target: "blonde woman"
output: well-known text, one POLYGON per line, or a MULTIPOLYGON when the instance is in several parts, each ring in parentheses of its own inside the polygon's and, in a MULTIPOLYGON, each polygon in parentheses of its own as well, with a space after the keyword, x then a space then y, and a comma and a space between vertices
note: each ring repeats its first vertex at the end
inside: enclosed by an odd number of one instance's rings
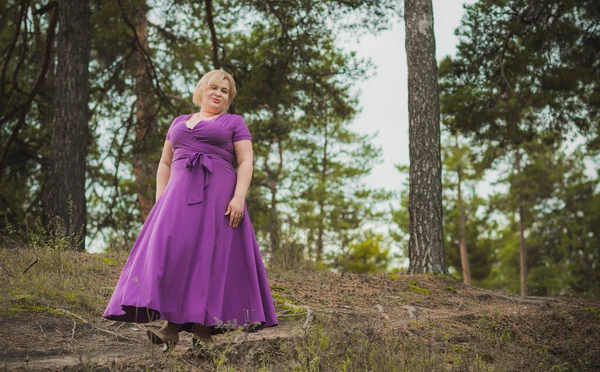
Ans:
POLYGON ((201 108, 198 112, 177 117, 172 122, 167 133, 157 174, 156 202, 137 238, 104 314, 107 319, 144 323, 159 319, 167 320, 159 331, 148 331, 148 337, 155 344, 166 344, 171 348, 177 344, 181 329, 193 333, 193 341, 212 342, 211 335, 237 327, 254 330, 278 324, 264 267, 253 229, 246 210, 245 199, 253 174, 253 156, 251 135, 242 117, 226 112, 236 95, 235 82, 231 75, 220 70, 214 70, 204 75, 198 83, 193 98, 193 103, 201 108), (233 161, 237 159, 238 169, 234 169, 233 161))

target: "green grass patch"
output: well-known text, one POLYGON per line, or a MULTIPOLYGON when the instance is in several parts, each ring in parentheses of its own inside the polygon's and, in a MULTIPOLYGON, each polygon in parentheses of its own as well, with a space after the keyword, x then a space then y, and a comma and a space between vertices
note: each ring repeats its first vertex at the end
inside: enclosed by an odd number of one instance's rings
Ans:
POLYGON ((9 251, 4 250, 0 255, 0 272, 4 275, 0 278, 11 290, 0 292, 0 313, 9 315, 13 312, 31 311, 38 312, 42 310, 61 308, 72 312, 84 317, 96 317, 103 312, 112 292, 106 291, 103 283, 113 283, 118 279, 117 264, 121 257, 109 257, 80 252, 67 251, 56 249, 23 249, 9 251))
POLYGON ((417 281, 410 281, 408 284, 408 291, 415 293, 420 294, 430 295, 431 293, 429 289, 421 287, 417 284, 417 281))
POLYGON ((304 318, 306 314, 306 308, 297 303, 290 300, 279 293, 272 293, 272 296, 278 316, 278 321, 285 321, 296 320, 304 318))

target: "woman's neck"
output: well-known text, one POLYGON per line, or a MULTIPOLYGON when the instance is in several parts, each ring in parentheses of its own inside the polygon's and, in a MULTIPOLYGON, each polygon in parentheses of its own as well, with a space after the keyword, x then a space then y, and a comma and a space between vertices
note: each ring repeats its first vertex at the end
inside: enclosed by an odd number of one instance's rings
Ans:
POLYGON ((201 109, 200 111, 195 114, 200 118, 211 118, 219 115, 223 113, 224 112, 210 112, 204 111, 201 109))

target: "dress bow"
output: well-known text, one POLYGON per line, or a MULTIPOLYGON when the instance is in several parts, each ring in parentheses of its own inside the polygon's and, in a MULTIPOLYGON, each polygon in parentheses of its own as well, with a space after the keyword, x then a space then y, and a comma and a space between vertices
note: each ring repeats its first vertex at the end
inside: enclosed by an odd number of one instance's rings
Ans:
POLYGON ((204 190, 209 184, 209 173, 213 173, 214 167, 213 162, 207 154, 197 152, 189 154, 185 162, 185 167, 190 170, 189 174, 187 198, 187 204, 189 205, 203 202, 204 190))

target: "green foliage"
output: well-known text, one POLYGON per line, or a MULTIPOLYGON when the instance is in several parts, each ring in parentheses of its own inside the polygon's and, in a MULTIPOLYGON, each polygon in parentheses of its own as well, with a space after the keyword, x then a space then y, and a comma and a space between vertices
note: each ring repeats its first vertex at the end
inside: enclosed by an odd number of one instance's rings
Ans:
MULTIPOLYGON (((278 211, 289 210, 290 173, 297 171, 290 161, 300 149, 294 141, 312 127, 331 120, 346 121, 353 116, 355 102, 347 95, 353 81, 368 76, 370 64, 357 58, 355 53, 341 51, 335 44, 334 33, 344 30, 357 34, 382 31, 399 17, 399 3, 390 0, 362 1, 337 1, 296 0, 283 2, 230 0, 212 1, 218 53, 215 57, 209 52, 213 46, 205 15, 205 3, 195 1, 156 1, 125 0, 92 3, 91 111, 87 193, 89 210, 88 227, 91 237, 102 235, 111 249, 130 249, 143 219, 137 209, 137 192, 153 196, 154 181, 136 182, 131 172, 134 150, 142 156, 141 163, 156 164, 167 127, 174 116, 195 110, 191 102, 191 94, 200 76, 211 68, 220 67, 233 74, 238 84, 239 94, 230 111, 244 115, 253 133, 257 168, 248 202, 260 238, 268 235, 272 220, 281 225, 287 216, 274 217, 269 211, 269 200, 284 204, 278 211), (143 148, 139 148, 134 131, 136 98, 140 92, 135 80, 143 67, 147 72, 151 86, 143 92, 147 110, 157 121, 144 140, 143 148), (140 62, 136 54, 135 26, 140 8, 146 10, 149 20, 147 58, 140 62), (332 103, 334 118, 317 118, 313 106, 314 96, 332 103)), ((47 124, 52 121, 52 67, 47 74, 39 75, 51 31, 49 27, 56 8, 36 13, 46 3, 34 1, 4 8, 2 19, 7 21, 0 34, 0 48, 8 53, 2 61, 3 104, 0 108, 0 129, 6 151, 0 161, 0 183, 2 191, 1 230, 5 219, 15 225, 27 219, 30 224, 42 213, 39 199, 47 160, 47 124), (29 91, 38 76, 46 77, 36 91, 29 91)), ((294 235, 284 238, 291 244, 297 243, 294 235)))
POLYGON ((479 285, 489 274, 493 264, 496 260, 493 241, 490 237, 496 225, 490 217, 492 211, 487 207, 487 200, 477 189, 484 177, 484 168, 481 163, 477 161, 474 148, 465 143, 464 138, 457 135, 452 137, 446 136, 443 142, 442 154, 443 158, 443 165, 442 174, 443 178, 444 234, 444 248, 447 264, 458 277, 462 278, 462 267, 459 246, 461 238, 461 218, 464 218, 464 237, 467 249, 472 284, 479 285))
POLYGON ((392 209, 391 214, 393 224, 390 230, 390 235, 394 241, 395 241, 400 245, 403 250, 404 256, 408 256, 408 249, 410 228, 410 217, 408 207, 409 202, 408 175, 409 167, 405 165, 396 165, 396 169, 405 177, 405 181, 402 185, 399 197, 400 201, 399 209, 392 209))
POLYGON ((33 225, 36 217, 41 215, 41 205, 39 197, 44 181, 44 174, 48 154, 45 148, 49 127, 47 123, 52 122, 53 110, 53 87, 52 80, 54 73, 53 68, 47 68, 44 74, 40 74, 45 65, 55 54, 47 54, 53 51, 51 33, 57 29, 49 30, 54 15, 53 11, 33 16, 32 11, 47 4, 43 1, 32 1, 20 4, 2 1, 1 21, 3 26, 0 32, 0 50, 2 50, 0 88, 0 172, 0 231, 7 228, 5 221, 17 225, 23 223, 33 225))
POLYGON ((298 356, 296 357, 300 364, 293 370, 300 372, 300 371, 313 372, 320 371, 323 364, 323 355, 328 349, 330 342, 329 337, 325 335, 323 327, 316 325, 308 329, 304 338, 303 343, 299 344, 295 347, 298 356))
POLYGON ((7 236, 15 241, 23 242, 33 249, 42 251, 47 250, 55 250, 60 251, 75 250, 79 246, 81 241, 84 237, 82 235, 82 228, 77 232, 70 234, 66 233, 65 225, 61 218, 57 216, 51 219, 45 227, 42 222, 42 218, 38 216, 35 220, 34 224, 31 228, 26 222, 25 225, 19 228, 6 219, 5 222, 7 236))
MULTIPOLYGON (((589 268, 597 266, 595 243, 596 230, 588 223, 595 220, 595 212, 586 208, 595 204, 597 180, 585 179, 582 165, 588 155, 593 155, 598 131, 598 70, 592 61, 597 60, 600 39, 594 30, 600 9, 589 0, 577 0, 559 4, 549 0, 532 3, 522 0, 480 1, 466 7, 466 14, 457 33, 460 39, 456 55, 441 61, 439 69, 443 123, 452 134, 470 140, 470 159, 477 165, 475 169, 493 168, 498 177, 496 183, 509 192, 498 192, 489 198, 474 198, 478 211, 469 213, 469 205, 465 204, 469 220, 467 227, 467 247, 472 247, 483 254, 471 267, 474 276, 481 285, 517 292, 519 288, 519 251, 518 214, 523 218, 530 292, 538 295, 557 294, 573 291, 582 294, 597 295, 597 289, 587 277, 596 278, 589 268), (572 146, 566 153, 564 139, 583 134, 588 139, 587 155, 572 146), (569 203, 574 193, 581 193, 577 197, 585 199, 586 207, 569 203)), ((446 202, 445 225, 447 244, 456 245, 456 208, 446 202)), ((460 156, 452 155, 457 160, 446 164, 450 169, 465 163, 460 156)), ((458 256, 447 249, 452 266, 459 264, 458 256)))
POLYGON ((382 247, 384 243, 383 235, 374 233, 370 233, 365 236, 364 240, 352 244, 345 250, 340 253, 335 252, 331 254, 329 258, 330 262, 329 267, 341 272, 366 273, 376 273, 385 272, 390 262, 389 250, 382 247))
POLYGON ((545 131, 550 142, 575 130, 586 132, 595 125, 600 101, 597 99, 598 73, 593 61, 598 59, 598 35, 592 31, 600 10, 589 0, 577 0, 559 4, 551 0, 538 1, 534 5, 525 0, 480 1, 466 7, 466 14, 457 33, 460 39, 456 56, 445 60, 440 65, 442 108, 447 123, 453 130, 474 136, 476 140, 494 143, 498 148, 490 151, 501 152, 523 142, 529 142, 541 131, 545 131))
POLYGON ((390 199, 391 194, 385 190, 371 189, 365 186, 364 181, 374 165, 381 161, 381 149, 375 147, 371 144, 372 136, 355 133, 350 128, 349 120, 354 116, 353 100, 349 97, 346 88, 332 96, 319 97, 319 105, 314 107, 310 106, 305 109, 308 115, 304 127, 295 141, 295 159, 296 167, 291 177, 290 190, 291 194, 290 207, 296 212, 290 217, 291 227, 305 236, 309 257, 321 262, 326 246, 343 251, 351 244, 361 238, 361 228, 365 223, 382 218, 385 213, 380 204, 390 199))

